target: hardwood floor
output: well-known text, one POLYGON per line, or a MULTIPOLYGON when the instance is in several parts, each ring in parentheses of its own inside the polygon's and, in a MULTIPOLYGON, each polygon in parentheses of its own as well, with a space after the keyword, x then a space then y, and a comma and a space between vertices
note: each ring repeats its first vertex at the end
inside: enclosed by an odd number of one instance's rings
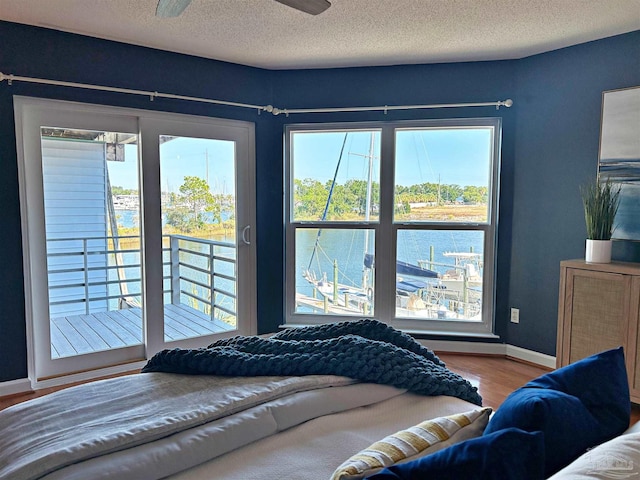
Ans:
POLYGON ((448 368, 470 381, 474 386, 478 387, 479 392, 483 399, 483 405, 492 407, 496 410, 510 393, 527 382, 549 371, 547 368, 524 363, 498 356, 484 356, 441 353, 437 355, 445 362, 448 368))
MULTIPOLYGON (((439 357, 444 361, 451 370, 459 374, 470 381, 473 385, 478 387, 480 394, 483 398, 483 404, 497 409, 511 392, 531 380, 547 372, 548 369, 502 357, 494 356, 482 356, 446 353, 438 353, 439 357)), ((50 388, 29 393, 0 398, 0 410, 15 404, 50 393, 57 390, 71 386, 50 388)), ((631 424, 640 421, 640 406, 635 405, 632 407, 631 424)))
MULTIPOLYGON (((497 409, 511 392, 533 379, 549 371, 549 369, 497 356, 482 356, 444 353, 438 353, 439 357, 444 361, 449 369, 459 374, 470 381, 473 385, 478 387, 479 392, 483 399, 483 405, 497 409)), ((630 425, 640 421, 640 405, 632 404, 630 425)))

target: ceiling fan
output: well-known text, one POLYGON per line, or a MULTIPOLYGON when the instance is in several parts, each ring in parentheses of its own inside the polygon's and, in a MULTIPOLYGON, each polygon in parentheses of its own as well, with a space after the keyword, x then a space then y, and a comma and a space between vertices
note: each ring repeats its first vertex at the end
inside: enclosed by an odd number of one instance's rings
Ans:
MULTIPOLYGON (((327 0, 274 0, 280 3, 309 14, 313 15, 317 15, 323 12, 331 6, 331 3, 327 0)), ((179 17, 186 8, 191 2, 191 0, 159 0, 157 5, 156 16, 164 18, 179 17)))

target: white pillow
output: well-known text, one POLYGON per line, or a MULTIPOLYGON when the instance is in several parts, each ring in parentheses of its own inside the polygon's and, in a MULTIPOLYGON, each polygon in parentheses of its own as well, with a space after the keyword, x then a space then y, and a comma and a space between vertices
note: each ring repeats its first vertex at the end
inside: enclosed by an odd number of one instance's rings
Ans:
POLYGON ((619 436, 588 451, 573 462, 552 476, 549 480, 600 480, 623 479, 640 479, 640 432, 633 432, 619 436))
POLYGON ((634 433, 640 433, 640 421, 630 426, 624 433, 623 431, 623 435, 634 433))
POLYGON ((332 476, 330 480, 358 480, 376 473, 386 467, 397 463, 401 463, 425 456, 462 441, 482 435, 487 423, 492 409, 487 407, 463 413, 428 420, 407 429, 394 433, 375 443, 350 458, 338 467, 332 476))

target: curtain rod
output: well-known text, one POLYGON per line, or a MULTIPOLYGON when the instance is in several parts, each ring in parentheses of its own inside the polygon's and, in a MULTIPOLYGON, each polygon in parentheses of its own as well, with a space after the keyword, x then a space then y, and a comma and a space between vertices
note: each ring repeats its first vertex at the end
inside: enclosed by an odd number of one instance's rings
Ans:
POLYGON ((258 114, 264 111, 276 115, 285 114, 283 115, 306 113, 328 113, 351 112, 381 111, 385 113, 395 110, 405 110, 451 108, 495 106, 497 110, 502 106, 510 108, 513 104, 513 100, 507 99, 503 101, 472 103, 436 104, 418 105, 393 105, 362 107, 309 108, 305 109, 281 109, 268 104, 264 106, 204 98, 132 89, 71 82, 20 76, 0 73, 0 83, 6 80, 9 86, 15 81, 30 83, 51 85, 137 95, 148 96, 151 102, 156 98, 165 98, 237 107, 257 110, 258 114))

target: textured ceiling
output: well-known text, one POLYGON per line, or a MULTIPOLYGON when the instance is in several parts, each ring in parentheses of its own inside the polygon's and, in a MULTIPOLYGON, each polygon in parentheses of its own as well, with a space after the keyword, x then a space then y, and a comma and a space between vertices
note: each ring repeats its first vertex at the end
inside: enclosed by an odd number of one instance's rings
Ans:
POLYGON ((272 0, 194 0, 179 18, 155 18, 156 0, 0 0, 0 19, 72 32, 209 58, 271 69, 361 66, 453 62, 519 58, 563 47, 640 29, 640 0, 331 0, 332 7, 317 17, 302 13, 272 0))

